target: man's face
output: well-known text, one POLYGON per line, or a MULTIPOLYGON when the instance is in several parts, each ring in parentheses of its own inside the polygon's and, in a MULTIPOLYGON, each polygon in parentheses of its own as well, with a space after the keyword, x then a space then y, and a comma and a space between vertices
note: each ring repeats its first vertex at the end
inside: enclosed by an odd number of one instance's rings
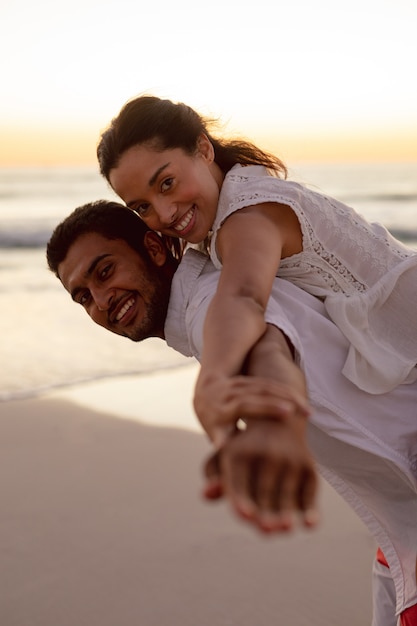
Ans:
POLYGON ((58 267, 59 276, 65 288, 71 295, 74 301, 82 305, 93 321, 110 331, 127 337, 134 341, 140 341, 150 336, 164 337, 164 326, 170 292, 170 280, 163 275, 160 268, 165 258, 165 250, 154 233, 147 233, 145 243, 152 251, 149 259, 144 259, 124 241, 120 239, 110 240, 97 233, 89 233, 81 236, 72 244, 65 259, 58 267))

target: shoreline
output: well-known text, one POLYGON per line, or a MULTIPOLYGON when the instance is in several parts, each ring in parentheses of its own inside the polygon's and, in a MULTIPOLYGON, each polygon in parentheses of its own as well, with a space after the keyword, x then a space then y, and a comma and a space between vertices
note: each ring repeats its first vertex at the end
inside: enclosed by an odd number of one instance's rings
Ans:
MULTIPOLYGON (((148 369, 136 371, 120 371, 111 373, 99 374, 77 379, 64 383, 58 383, 27 389, 11 391, 0 391, 0 405, 5 402, 12 402, 16 400, 23 400, 40 399, 48 397, 65 398, 75 400, 78 396, 82 405, 85 400, 83 396, 92 398, 89 401, 92 407, 101 406, 99 401, 95 396, 101 394, 102 390, 109 386, 115 388, 124 381, 134 382, 140 385, 141 379, 145 379, 152 378, 156 376, 162 376, 166 373, 185 371, 198 368, 198 364, 195 359, 191 358, 185 361, 176 363, 168 364, 164 367, 159 366, 149 367, 148 369)), ((110 411, 117 415, 120 411, 115 407, 110 407, 110 411)))
POLYGON ((117 376, 85 382, 81 385, 76 385, 49 391, 45 396, 54 399, 66 400, 98 412, 103 412, 122 419, 129 419, 153 426, 158 426, 176 428, 184 428, 193 432, 202 433, 202 429, 194 413, 192 406, 192 392, 199 368, 199 364, 195 361, 180 366, 133 375, 117 376))
POLYGON ((279 622, 301 626, 347 626, 370 623, 371 607, 371 566, 376 544, 356 516, 330 487, 322 483, 321 496, 322 521, 319 529, 309 532, 298 530, 287 536, 264 537, 236 519, 225 503, 207 503, 201 499, 201 466, 210 446, 196 423, 189 423, 184 389, 185 381, 167 372, 139 385, 137 379, 94 383, 87 392, 84 386, 31 399, 3 402, 0 424, 2 512, 0 516, 2 552, 0 622, 12 626, 72 626, 76 624, 163 626, 207 625, 266 626, 279 622), (146 387, 153 403, 137 402, 146 387))

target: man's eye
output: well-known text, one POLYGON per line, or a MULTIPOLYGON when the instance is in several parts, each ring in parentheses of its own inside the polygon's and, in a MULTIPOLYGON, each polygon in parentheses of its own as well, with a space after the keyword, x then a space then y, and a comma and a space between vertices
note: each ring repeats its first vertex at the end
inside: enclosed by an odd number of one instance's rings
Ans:
POLYGON ((77 300, 77 301, 80 305, 84 306, 88 303, 89 297, 89 293, 87 292, 80 294, 77 300))
POLYGON ((99 275, 100 279, 104 280, 108 275, 110 271, 111 267, 110 263, 109 265, 107 265, 102 269, 99 271, 99 275))
POLYGON ((163 192, 167 191, 172 187, 174 179, 171 177, 164 179, 161 185, 161 191, 163 192))

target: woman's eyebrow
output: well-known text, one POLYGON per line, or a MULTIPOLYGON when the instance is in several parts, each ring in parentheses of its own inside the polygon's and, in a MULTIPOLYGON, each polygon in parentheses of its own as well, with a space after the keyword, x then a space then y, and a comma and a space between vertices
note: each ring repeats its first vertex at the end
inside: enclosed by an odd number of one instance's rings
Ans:
MULTIPOLYGON (((156 181, 158 177, 170 164, 170 162, 167 162, 167 163, 158 168, 148 181, 148 187, 152 187, 156 181)), ((138 201, 137 199, 129 201, 126 205, 127 207, 133 209, 133 208, 138 201)))
POLYGON ((170 162, 167 162, 167 163, 161 166, 152 176, 149 180, 148 183, 149 186, 153 186, 153 185, 162 171, 170 165, 170 162))

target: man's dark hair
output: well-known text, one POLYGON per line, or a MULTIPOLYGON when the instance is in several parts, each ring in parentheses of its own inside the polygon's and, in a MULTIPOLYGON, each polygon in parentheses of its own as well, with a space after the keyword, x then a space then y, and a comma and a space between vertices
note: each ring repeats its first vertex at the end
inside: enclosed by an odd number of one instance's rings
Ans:
POLYGON ((90 233, 97 233, 108 239, 122 239, 146 261, 148 257, 148 253, 144 245, 144 237, 146 232, 150 230, 143 221, 130 209, 116 202, 100 200, 95 202, 89 203, 77 208, 55 228, 47 245, 46 255, 49 268, 59 279, 58 268, 59 264, 64 261, 72 244, 82 235, 90 233))

